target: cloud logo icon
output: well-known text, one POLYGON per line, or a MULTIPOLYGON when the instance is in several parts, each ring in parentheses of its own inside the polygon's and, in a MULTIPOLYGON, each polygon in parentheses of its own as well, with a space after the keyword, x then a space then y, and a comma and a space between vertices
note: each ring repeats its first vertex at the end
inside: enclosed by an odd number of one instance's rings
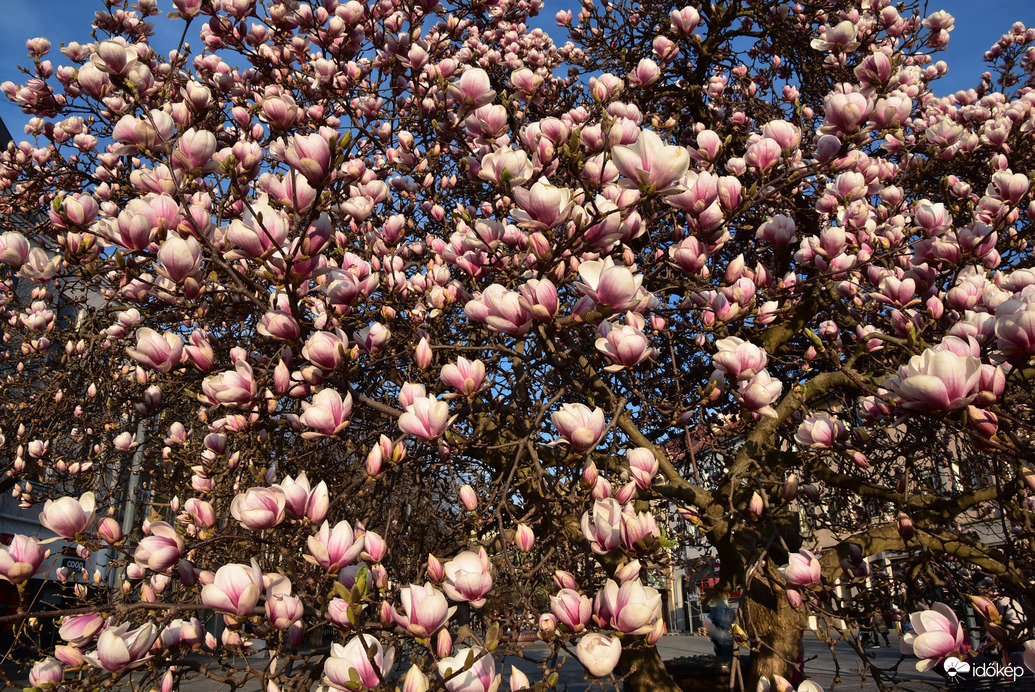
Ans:
POLYGON ((957 658, 948 658, 943 663, 943 667, 947 675, 951 679, 956 679, 958 676, 966 674, 971 671, 971 667, 970 663, 961 660, 957 658))

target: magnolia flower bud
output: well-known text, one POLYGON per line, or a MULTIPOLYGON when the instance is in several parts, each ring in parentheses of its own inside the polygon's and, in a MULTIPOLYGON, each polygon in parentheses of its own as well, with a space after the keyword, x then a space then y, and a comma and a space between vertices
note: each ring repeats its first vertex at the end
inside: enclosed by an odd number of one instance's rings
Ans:
POLYGON ((763 498, 755 491, 752 495, 748 505, 748 510, 754 518, 759 518, 763 514, 764 508, 763 498))
POLYGON ((899 533, 902 538, 907 541, 914 536, 914 527, 913 522, 906 513, 899 512, 897 520, 899 533))
POLYGON ((438 558, 431 554, 428 555, 427 566, 428 576, 432 581, 439 582, 445 578, 445 573, 444 566, 438 558))
POLYGON ((440 658, 446 658, 452 653, 453 645, 452 637, 447 628, 441 628, 436 636, 435 647, 436 655, 440 658))
POLYGON ((520 551, 529 552, 535 544, 535 536, 533 531, 527 524, 518 524, 515 530, 515 543, 520 551))
POLYGON ((459 497, 464 508, 468 511, 472 512, 476 510, 478 506, 478 498, 473 488, 469 485, 464 484, 459 491, 459 497))

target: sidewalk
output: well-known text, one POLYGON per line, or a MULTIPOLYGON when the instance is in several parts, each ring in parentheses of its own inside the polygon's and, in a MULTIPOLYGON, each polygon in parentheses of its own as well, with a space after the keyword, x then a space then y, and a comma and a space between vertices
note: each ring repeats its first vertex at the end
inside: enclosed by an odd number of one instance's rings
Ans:
MULTIPOLYGON (((945 678, 933 672, 921 673, 915 670, 916 658, 902 659, 898 649, 898 637, 892 633, 890 648, 866 649, 867 657, 872 664, 888 672, 897 666, 897 689, 929 692, 942 689, 961 690, 997 690, 1010 691, 1035 690, 1035 675, 1025 669, 1023 678, 1011 683, 995 679, 960 678, 958 684, 947 685, 945 678)), ((829 647, 817 639, 814 634, 807 633, 805 640, 806 677, 820 685, 825 690, 875 692, 879 689, 871 677, 862 677, 860 660, 846 643, 836 646, 836 664, 829 647), (836 688, 833 683, 839 678, 836 688)), ((708 637, 683 634, 670 634, 662 637, 656 646, 664 661, 686 656, 713 654, 712 645, 708 637)), ((585 692, 590 689, 616 692, 616 686, 607 682, 586 680, 581 664, 569 657, 561 668, 556 690, 560 692, 585 692)), ((525 672, 533 683, 542 677, 533 660, 541 660, 550 649, 536 641, 525 648, 525 656, 533 661, 510 657, 496 671, 504 675, 501 692, 509 691, 509 677, 512 664, 525 672)), ((180 689, 184 692, 222 692, 225 687, 207 679, 185 682, 180 689)), ((260 669, 268 665, 268 657, 257 653, 247 659, 253 668, 260 669)), ((234 692, 259 692, 259 682, 254 681, 234 692)), ((396 667, 403 673, 409 666, 409 662, 400 660, 396 667)))

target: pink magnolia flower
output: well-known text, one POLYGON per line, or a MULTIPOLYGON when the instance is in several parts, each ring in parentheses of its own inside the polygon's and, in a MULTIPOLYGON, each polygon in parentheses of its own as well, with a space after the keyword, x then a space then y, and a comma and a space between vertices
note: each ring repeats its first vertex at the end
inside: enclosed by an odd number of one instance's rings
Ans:
POLYGON ((333 574, 356 560, 364 548, 364 540, 362 535, 357 536, 350 525, 344 521, 338 522, 332 529, 327 521, 324 521, 319 530, 314 536, 310 536, 307 541, 310 554, 303 557, 310 563, 321 566, 329 573, 333 574))
POLYGON ((800 445, 815 449, 829 449, 847 434, 847 428, 843 422, 838 419, 822 414, 809 417, 800 424, 794 438, 800 445))
POLYGON ((552 186, 546 179, 540 179, 528 189, 517 187, 513 189, 512 194, 519 208, 512 213, 519 227, 532 231, 543 231, 554 228, 568 220, 574 206, 571 189, 552 186))
POLYGON ((491 89, 491 84, 487 73, 482 68, 472 68, 464 71, 458 80, 448 86, 449 96, 462 103, 468 103, 475 108, 490 104, 496 96, 496 92, 491 89))
POLYGON ((598 407, 590 408, 582 404, 563 404, 560 409, 551 415, 551 421, 566 442, 579 452, 584 452, 596 447, 603 435, 606 425, 603 410, 598 407))
POLYGON ((142 539, 135 550, 134 560, 137 564, 148 568, 155 572, 164 572, 176 565, 185 549, 185 543, 174 527, 163 520, 150 524, 151 535, 142 539))
POLYGON ((480 360, 470 361, 459 355, 455 364, 451 363, 444 366, 440 374, 441 381, 454 389, 460 394, 466 397, 471 396, 479 391, 484 383, 485 373, 484 363, 480 360))
POLYGON ((610 627, 626 634, 639 635, 646 634, 654 628, 655 621, 661 617, 661 594, 651 587, 646 587, 638 580, 627 581, 620 587, 613 579, 608 579, 603 589, 598 592, 594 600, 594 611, 601 626, 610 627))
POLYGON ((580 639, 576 649, 576 655, 579 661, 583 665, 590 676, 599 678, 610 674, 618 664, 622 653, 622 645, 618 639, 594 632, 585 635, 580 639))
POLYGON ((628 79, 631 86, 647 86, 657 81, 660 77, 661 72, 659 67, 655 61, 646 58, 642 58, 628 75, 628 79))
POLYGON ((231 564, 222 566, 216 571, 213 581, 203 587, 201 597, 204 604, 216 610, 240 617, 250 615, 262 595, 263 575, 254 559, 250 567, 242 564, 231 564))
POLYGON ((858 93, 832 93, 824 98, 824 110, 825 118, 824 123, 820 130, 821 134, 831 134, 839 136, 853 132, 866 122, 873 108, 873 103, 865 95, 858 93))
POLYGON ((286 499, 283 491, 275 487, 266 488, 258 487, 253 487, 241 494, 236 495, 230 504, 230 514, 246 528, 257 531, 272 528, 284 520, 286 499))
POLYGON ((580 263, 578 272, 582 281, 575 283, 579 290, 597 304, 607 306, 618 313, 639 308, 644 299, 641 294, 642 274, 633 274, 629 268, 615 264, 612 258, 608 257, 602 261, 596 260, 580 263))
POLYGON ((377 563, 381 563, 386 555, 388 547, 386 541, 378 533, 368 530, 363 534, 364 542, 364 550, 361 554, 362 559, 369 562, 375 563, 375 570, 377 567, 377 563))
POLYGON ((669 17, 671 24, 671 28, 676 32, 682 35, 687 35, 693 32, 700 20, 700 14, 693 6, 687 6, 680 9, 671 11, 669 17))
POLYGON ((642 568, 642 566, 639 560, 633 560, 615 571, 614 576, 615 580, 620 586, 628 581, 638 579, 642 568))
POLYGON ((332 642, 330 656, 324 664, 324 682, 331 687, 340 690, 355 690, 355 678, 366 688, 377 688, 381 686, 381 681, 389 675, 393 667, 395 659, 395 647, 390 647, 386 652, 381 643, 371 635, 362 634, 351 639, 343 646, 332 642), (369 650, 373 650, 373 656, 368 656, 369 650))
POLYGON ((749 380, 767 367, 767 355, 763 349, 751 343, 736 337, 728 337, 716 341, 717 352, 713 357, 713 363, 717 369, 738 380, 749 380))
POLYGON ((779 248, 785 247, 796 240, 796 222, 788 215, 778 214, 761 224, 756 233, 756 237, 767 241, 779 248))
POLYGON ((810 44, 813 49, 821 51, 853 52, 859 45, 857 38, 857 27, 853 22, 845 20, 832 27, 828 26, 822 27, 822 37, 814 39, 810 44))
POLYGON ((82 533, 94 518, 95 510, 95 498, 93 492, 86 492, 77 499, 69 497, 62 497, 55 501, 47 500, 39 517, 40 524, 67 540, 75 540, 77 535, 82 533))
POLYGON ((327 617, 331 623, 343 628, 350 629, 355 626, 355 613, 352 609, 350 613, 351 606, 348 602, 340 598, 334 598, 327 604, 327 617))
POLYGON ((781 573, 788 584, 799 587, 819 584, 822 576, 821 566, 814 554, 806 550, 802 550, 789 556, 789 563, 780 568, 781 573))
POLYGON ((106 626, 107 622, 104 616, 98 613, 80 615, 63 618, 58 634, 65 641, 74 646, 79 647, 92 641, 106 626))
POLYGON ((329 142, 322 133, 314 133, 309 135, 296 134, 291 137, 290 144, 284 149, 284 159, 287 164, 301 173, 311 185, 316 186, 322 185, 329 177, 332 160, 329 142))
POLYGON ((676 266, 689 274, 697 274, 703 270, 707 262, 708 256, 705 246, 696 238, 692 236, 669 248, 669 254, 676 266))
POLYGON ((748 504, 748 512, 756 518, 760 517, 764 511, 764 503, 761 495, 757 492, 753 492, 748 504))
POLYGON ((533 307, 521 293, 509 290, 498 284, 493 284, 481 292, 465 305, 465 313, 470 320, 486 324, 492 330, 515 336, 522 336, 528 333, 534 316, 533 307))
POLYGON ((91 63, 99 69, 106 73, 126 77, 139 58, 135 47, 126 45, 122 42, 115 40, 106 40, 98 43, 95 51, 91 58, 91 63))
POLYGON ((91 654, 87 654, 83 657, 90 665, 114 673, 118 673, 134 667, 143 662, 158 636, 158 628, 151 622, 130 631, 131 623, 125 623, 114 629, 110 628, 101 633, 96 650, 91 654))
POLYGON ((188 521, 203 529, 214 527, 216 522, 215 511, 211 504, 197 498, 189 498, 184 504, 180 521, 188 521))
POLYGON ((533 686, 527 676, 515 666, 511 666, 509 686, 511 692, 520 692, 523 690, 532 690, 533 686))
POLYGON ((16 270, 20 268, 26 261, 30 252, 31 247, 24 235, 16 231, 8 231, 0 235, 0 262, 16 270))
POLYGON ((994 172, 988 191, 998 199, 1011 204, 1018 204, 1025 196, 1030 186, 1030 181, 1025 175, 1007 170, 994 172))
POLYGON ((302 433, 302 438, 311 439, 336 435, 344 430, 348 425, 352 407, 352 396, 348 392, 343 400, 340 394, 334 389, 327 388, 322 390, 314 396, 312 403, 304 406, 304 410, 300 418, 302 424, 314 430, 302 433))
POLYGON ((304 606, 298 597, 290 595, 290 582, 288 582, 287 591, 271 592, 267 593, 265 607, 267 620, 273 628, 284 632, 300 621, 303 615, 304 606))
MULTIPOLYGON (((652 513, 648 512, 636 512, 631 503, 623 509, 621 520, 620 533, 622 545, 630 552, 644 551, 651 552, 657 549, 661 535, 660 530, 652 513)), ((632 498, 624 498, 620 492, 614 501, 619 502, 632 498)), ((635 484, 629 483, 630 492, 635 489, 635 484)))
POLYGON ((916 295, 916 283, 914 279, 908 278, 901 280, 894 276, 888 276, 881 280, 878 293, 872 294, 874 298, 880 301, 900 307, 905 307, 909 305, 916 295))
POLYGON ((49 551, 44 549, 38 539, 16 533, 8 546, 0 546, 0 577, 14 584, 20 584, 30 579, 38 570, 44 559, 49 556, 49 551))
POLYGON ((217 375, 207 377, 202 383, 202 401, 211 405, 221 404, 230 407, 247 408, 252 405, 258 393, 257 384, 254 377, 251 365, 243 360, 236 362, 234 370, 223 372, 217 375))
POLYGON ((750 167, 764 173, 774 166, 780 159, 782 152, 780 145, 773 139, 764 137, 749 146, 746 151, 745 160, 750 167))
POLYGON ((595 553, 604 554, 621 546, 622 506, 613 497, 594 502, 592 510, 584 513, 581 519, 581 527, 583 535, 590 544, 595 553))
POLYGON ((779 398, 783 387, 782 382, 772 377, 767 370, 762 370, 750 379, 741 381, 738 390, 738 397, 748 411, 762 415, 776 417, 776 411, 771 405, 779 398))
POLYGON ((650 347, 648 338, 642 330, 625 324, 614 325, 609 322, 602 322, 598 331, 602 336, 595 341, 596 348, 614 363, 604 368, 610 372, 616 372, 628 367, 634 366, 646 360, 652 359, 656 354, 656 350, 650 347))
POLYGON ((183 351, 183 340, 178 334, 166 331, 163 335, 146 327, 136 330, 136 348, 126 348, 126 353, 138 363, 163 373, 168 373, 181 362, 183 351))
POLYGON ((455 609, 449 607, 445 596, 430 583, 426 583, 422 586, 413 584, 401 589, 400 596, 404 614, 393 611, 393 617, 396 623, 405 628, 417 638, 429 638, 448 622, 455 609))
POLYGON ((642 189, 657 191, 663 195, 675 191, 674 187, 679 180, 688 170, 690 157, 685 147, 666 145, 654 131, 645 129, 640 132, 634 144, 616 146, 612 148, 612 160, 622 176, 642 189))
POLYGON ((463 121, 468 135, 473 138, 478 137, 491 140, 505 133, 508 124, 507 111, 503 106, 497 104, 483 106, 475 110, 463 121))
POLYGON ((280 484, 271 486, 280 490, 284 494, 286 515, 292 519, 306 518, 315 525, 322 522, 329 508, 329 497, 326 483, 322 481, 314 488, 310 488, 310 483, 304 470, 294 479, 287 475, 280 484))
POLYGON ((259 333, 272 339, 283 342, 290 342, 298 338, 301 332, 300 326, 291 314, 283 310, 270 310, 265 313, 256 328, 259 333))
POLYGON ((981 374, 981 361, 975 357, 958 355, 948 350, 936 351, 929 348, 919 355, 913 356, 906 365, 900 367, 896 376, 887 380, 884 385, 894 396, 895 402, 902 407, 925 411, 945 411, 964 408, 971 403, 978 392, 981 374))
POLYGON ((468 135, 473 138, 479 137, 489 140, 497 138, 506 132, 508 123, 507 110, 502 106, 497 104, 483 106, 475 110, 463 121, 468 135))
POLYGON ((437 664, 440 675, 446 680, 445 685, 448 692, 496 692, 501 684, 501 676, 496 674, 494 657, 485 650, 476 648, 463 648, 458 650, 454 656, 441 659, 437 664), (468 660, 474 660, 468 669, 468 660))
POLYGON ((190 345, 183 348, 196 368, 202 372, 206 372, 210 370, 214 361, 214 350, 208 337, 207 333, 201 330, 195 329, 191 334, 189 338, 190 345))
POLYGON ((705 214, 714 212, 717 208, 714 206, 719 194, 719 177, 709 172, 689 171, 679 180, 681 190, 665 197, 665 202, 670 205, 699 217, 705 214))
POLYGON ((425 675, 418 665, 413 664, 408 670, 402 681, 402 685, 401 692, 427 692, 430 688, 430 681, 427 675, 425 675))
POLYGON ((449 425, 449 408, 447 403, 431 397, 416 397, 413 402, 400 417, 398 421, 398 427, 403 433, 415 436, 427 441, 440 437, 445 432, 449 425))
POLYGON ((1002 311, 1002 315, 997 308, 997 318, 995 324, 995 331, 997 338, 997 348, 1011 360, 1026 363, 1035 352, 1035 300, 1030 300, 1025 306, 1019 309, 1011 311, 1002 311))
POLYGON ((135 448, 137 444, 133 435, 126 430, 115 437, 113 441, 114 447, 119 451, 127 452, 135 448))
POLYGON ((482 157, 478 177, 489 182, 500 185, 507 181, 513 186, 521 186, 531 178, 534 168, 525 151, 505 147, 489 153, 482 157))
POLYGON ((424 386, 418 383, 406 382, 400 389, 397 399, 404 410, 410 408, 414 403, 416 399, 428 396, 424 386))
POLYGON ((562 588, 556 596, 550 596, 551 611, 556 617, 558 622, 564 625, 573 633, 579 633, 589 624, 592 613, 592 603, 588 597, 568 588, 562 588))
POLYGON ((240 218, 231 222, 226 231, 226 239, 232 245, 240 249, 245 257, 256 258, 263 256, 268 250, 280 248, 286 243, 290 227, 288 220, 281 214, 264 202, 257 202, 247 206, 240 218))
POLYGON ((480 608, 485 602, 485 597, 492 588, 493 580, 491 573, 491 564, 484 548, 480 548, 478 552, 468 551, 461 552, 454 559, 447 562, 443 565, 445 580, 443 587, 446 594, 451 600, 461 602, 469 602, 476 608, 480 608))
POLYGON ((340 330, 320 331, 313 333, 306 342, 302 350, 302 356, 311 363, 325 372, 332 372, 342 366, 349 343, 348 337, 340 330))
POLYGON ((193 236, 189 236, 185 239, 175 235, 170 235, 158 250, 158 261, 161 265, 162 272, 174 283, 181 283, 189 276, 193 276, 201 270, 202 258, 201 246, 193 236))
POLYGON ((391 333, 389 329, 382 324, 376 322, 370 326, 358 331, 353 334, 354 341, 363 353, 376 354, 383 350, 385 346, 391 338, 391 333))
POLYGON ((52 255, 40 248, 34 246, 28 253, 26 262, 22 265, 19 274, 22 278, 37 283, 48 282, 56 276, 61 264, 61 255, 52 255))
POLYGON ((626 450, 625 455, 630 469, 630 473, 638 487, 645 490, 651 486, 653 479, 659 471, 659 463, 651 450, 642 446, 634 449, 626 450))
POLYGON ((200 130, 190 128, 181 134, 177 149, 173 152, 172 159, 174 167, 197 173, 213 171, 217 167, 212 155, 216 152, 217 142, 214 133, 204 129, 200 130))
POLYGON ((167 145, 171 140, 175 125, 171 116, 165 112, 153 109, 146 116, 139 118, 128 115, 123 116, 116 124, 112 131, 112 137, 118 144, 111 150, 121 156, 132 156, 141 153, 150 153, 163 152, 167 150, 167 145))
POLYGON ((801 137, 801 130, 791 123, 784 120, 771 120, 762 127, 763 136, 777 142, 782 151, 789 154, 800 145, 801 137))
POLYGON ((914 630, 904 635, 900 643, 901 654, 915 656, 921 659, 916 665, 918 671, 932 670, 951 654, 965 654, 969 649, 969 643, 965 629, 952 609, 942 603, 935 603, 932 609, 910 614, 910 621, 914 630))
POLYGON ((161 644, 167 648, 182 646, 199 650, 204 639, 205 632, 204 625, 196 618, 192 617, 188 620, 175 619, 167 625, 160 635, 161 644))
POLYGON ((56 658, 48 657, 34 664, 28 676, 31 687, 46 690, 52 689, 60 686, 63 680, 64 668, 61 663, 56 658))

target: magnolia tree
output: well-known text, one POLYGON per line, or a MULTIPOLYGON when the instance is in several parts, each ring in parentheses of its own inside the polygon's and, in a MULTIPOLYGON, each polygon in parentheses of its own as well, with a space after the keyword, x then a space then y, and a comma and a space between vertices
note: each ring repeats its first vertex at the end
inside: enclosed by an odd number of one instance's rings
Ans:
MULTIPOLYGON (((792 689, 807 628, 861 650, 851 619, 899 604, 914 622, 901 648, 921 670, 979 654, 1011 656, 1032 636, 1035 290, 1029 173, 1035 166, 1035 32, 1016 24, 986 55, 990 70, 973 90, 934 96, 954 19, 885 0, 722 1, 677 7, 621 0, 556 14, 566 44, 528 25, 542 1, 174 0, 174 8, 109 1, 96 15, 91 41, 60 47, 32 38, 26 80, 1 89, 30 116, 25 140, 0 155, 3 485, 54 537, 17 535, 0 552, 0 576, 18 586, 19 606, 0 621, 35 658, 33 687, 90 689, 127 682, 170 690, 193 677, 279 689, 490 691, 550 688, 565 657, 576 657, 591 678, 625 679, 631 690, 676 690, 653 646, 665 631, 660 594, 647 575, 677 567, 690 545, 720 557, 719 593, 742 592, 736 632, 747 689, 792 689), (151 17, 169 9, 180 41, 166 56, 153 50, 151 17), (29 585, 43 575, 66 582, 63 602, 42 607, 29 585), (968 597, 985 622, 978 652, 958 619, 968 597), (510 668, 522 655, 517 631, 534 631, 550 652, 510 668), (901 581, 869 569, 867 555, 896 554, 901 581), (90 564, 80 576, 54 565, 62 545, 90 564)), ((867 669, 884 686, 895 671, 867 669)))

